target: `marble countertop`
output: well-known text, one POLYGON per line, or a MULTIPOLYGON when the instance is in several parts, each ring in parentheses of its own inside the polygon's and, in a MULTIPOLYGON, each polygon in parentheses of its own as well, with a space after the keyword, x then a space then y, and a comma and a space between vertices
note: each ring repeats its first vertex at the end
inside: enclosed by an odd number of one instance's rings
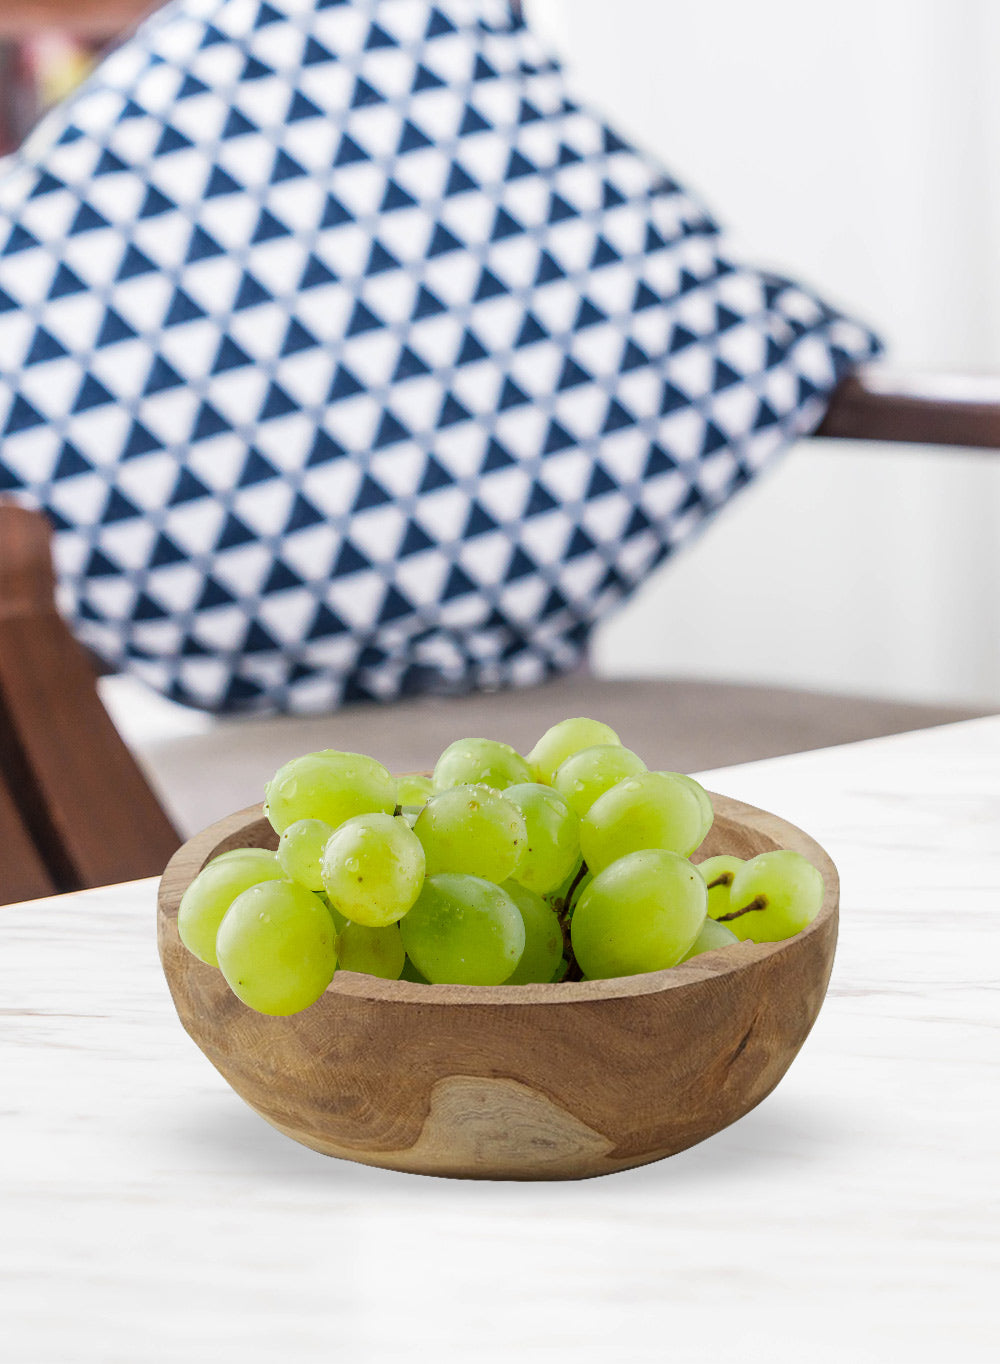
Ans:
POLYGON ((0 1344, 4 1364, 158 1364, 176 1361, 386 1364, 432 1356, 437 1364, 567 1361, 775 1364, 984 1364, 999 1359, 1000 1101, 1000 717, 708 773, 709 787, 775 811, 805 828, 830 850, 842 873, 841 936, 829 995, 811 1036, 779 1087, 754 1112, 707 1142, 653 1166, 574 1184, 471 1183, 397 1174, 321 1157, 280 1135, 244 1106, 180 1028, 158 964, 154 920, 155 882, 147 881, 0 909, 0 1344))

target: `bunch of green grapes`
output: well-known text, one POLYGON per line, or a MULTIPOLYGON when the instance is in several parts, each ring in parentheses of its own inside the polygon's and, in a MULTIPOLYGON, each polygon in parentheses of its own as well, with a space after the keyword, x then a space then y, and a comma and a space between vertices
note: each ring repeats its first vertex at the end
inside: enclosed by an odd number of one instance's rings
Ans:
POLYGON ((428 984, 525 985, 612 977, 661 970, 746 940, 773 941, 801 931, 818 913, 825 892, 819 871, 797 853, 777 850, 746 861, 728 855, 692 862, 714 821, 710 797, 696 781, 681 773, 651 770, 605 723, 575 717, 551 726, 525 756, 495 739, 466 738, 447 746, 430 776, 395 777, 371 756, 329 750, 296 758, 282 766, 265 788, 265 812, 278 839, 276 851, 240 848, 215 857, 192 881, 179 904, 178 931, 186 947, 201 960, 220 969, 233 992, 248 1006, 267 1015, 291 1015, 317 1002, 339 969, 428 984))

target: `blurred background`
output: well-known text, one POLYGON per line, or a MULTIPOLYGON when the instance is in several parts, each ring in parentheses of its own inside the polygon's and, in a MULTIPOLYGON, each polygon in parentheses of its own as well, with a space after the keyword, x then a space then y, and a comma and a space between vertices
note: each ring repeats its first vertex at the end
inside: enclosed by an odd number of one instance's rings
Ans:
MULTIPOLYGON (((1000 7, 991 0, 842 0, 834 7, 774 0, 529 0, 528 13, 560 50, 576 84, 630 135, 661 157, 759 261, 804 279, 881 331, 893 367, 1000 372, 1000 87, 994 74, 1000 50, 1000 7)), ((703 540, 673 562, 600 633, 595 661, 607 673, 640 671, 780 683, 880 696, 991 706, 1000 698, 1000 459, 986 454, 818 441, 805 442, 713 525, 703 540)))
MULTIPOLYGON (((1000 48, 1000 7, 991 0, 841 0, 836 9, 772 0, 524 0, 527 17, 561 54, 577 93, 694 190, 752 260, 800 278, 881 331, 892 367, 1000 374, 1000 87, 994 72, 1000 48)), ((701 677, 991 708, 1000 698, 1000 457, 902 446, 806 441, 714 523, 705 537, 661 569, 597 636, 593 665, 604 675, 701 677)), ((16 146, 46 101, 60 97, 136 14, 156 6, 147 0, 0 0, 0 142, 16 146)))

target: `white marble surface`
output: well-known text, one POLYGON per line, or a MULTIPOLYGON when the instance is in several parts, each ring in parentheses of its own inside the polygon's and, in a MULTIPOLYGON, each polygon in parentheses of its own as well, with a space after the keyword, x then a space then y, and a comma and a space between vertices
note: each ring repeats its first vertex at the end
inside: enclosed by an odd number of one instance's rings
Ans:
POLYGON ((775 1364, 993 1364, 1000 1356, 998 1245, 1000 889, 1000 718, 711 773, 709 786, 781 813, 813 833, 833 854, 843 876, 841 940, 829 997, 811 1036, 779 1088, 752 1114, 706 1143, 654 1166, 577 1184, 478 1184, 394 1174, 323 1158, 279 1135, 240 1102, 179 1027, 156 959, 153 881, 0 909, 0 1358, 7 1364, 155 1364, 177 1361, 386 1364, 427 1357, 443 1364, 567 1361, 775 1364))

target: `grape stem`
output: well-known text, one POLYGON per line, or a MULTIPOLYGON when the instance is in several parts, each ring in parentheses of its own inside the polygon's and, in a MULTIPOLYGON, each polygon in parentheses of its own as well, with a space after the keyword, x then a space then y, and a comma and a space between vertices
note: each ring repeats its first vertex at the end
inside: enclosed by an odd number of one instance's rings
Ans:
POLYGON ((731 921, 750 912, 766 909, 768 904, 767 900, 763 895, 759 895, 746 905, 740 908, 719 916, 716 921, 721 922, 731 921))
POLYGON ((567 969, 562 979, 567 982, 578 981, 582 978, 582 972, 576 960, 572 945, 570 926, 572 904, 574 895, 588 871, 586 863, 582 862, 566 894, 555 908, 563 936, 565 958, 567 962, 567 969))

